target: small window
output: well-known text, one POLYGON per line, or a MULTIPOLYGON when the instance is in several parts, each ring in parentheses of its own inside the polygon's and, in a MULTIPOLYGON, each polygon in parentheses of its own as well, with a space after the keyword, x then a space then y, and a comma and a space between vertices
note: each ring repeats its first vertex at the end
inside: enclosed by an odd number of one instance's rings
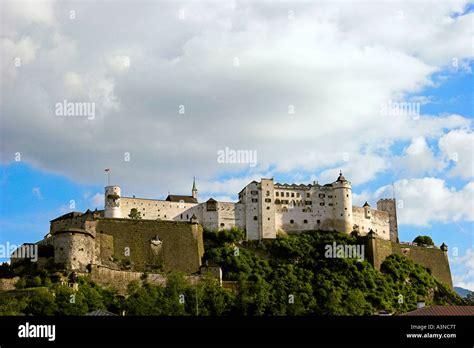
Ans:
POLYGON ((220 226, 223 227, 226 225, 224 223, 220 223, 220 226))
POLYGON ((279 192, 277 190, 276 195, 278 198, 279 196, 279 192))
POLYGON ((349 197, 349 194, 346 194, 346 197, 349 197))
POLYGON ((306 197, 309 198, 310 197, 310 193, 306 193, 306 197))
POLYGON ((252 200, 253 203, 257 203, 258 201, 258 199, 252 199, 252 200))
POLYGON ((326 203, 322 202, 321 201, 320 206, 325 206, 325 204, 326 203))
POLYGON ((294 220, 290 220, 290 224, 294 224, 294 220))
POLYGON ((295 197, 295 195, 293 191, 291 194, 291 197, 295 197))
POLYGON ((319 220, 317 220, 317 224, 320 224, 322 222, 319 220))
POLYGON ((268 206, 267 205, 266 210, 270 210, 270 206, 268 206))
POLYGON ((270 198, 266 198, 265 201, 267 203, 271 203, 271 199, 270 198))
POLYGON ((258 219, 257 215, 256 217, 255 215, 253 218, 254 221, 257 221, 258 219))
POLYGON ((306 224, 309 222, 305 219, 305 220, 303 221, 305 225, 306 224))
POLYGON ((267 220, 270 221, 270 217, 268 217, 267 220))
POLYGON ((270 191, 266 191, 266 195, 267 197, 270 196, 270 191))
POLYGON ((286 197, 289 197, 289 192, 286 192, 286 197))
POLYGON ((296 193, 296 196, 299 197, 300 197, 300 193, 296 193))

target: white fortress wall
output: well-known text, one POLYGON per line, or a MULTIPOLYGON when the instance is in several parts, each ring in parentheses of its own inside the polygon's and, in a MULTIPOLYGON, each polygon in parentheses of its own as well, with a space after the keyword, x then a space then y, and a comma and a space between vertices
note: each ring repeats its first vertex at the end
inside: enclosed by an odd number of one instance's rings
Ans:
POLYGON ((353 213, 353 223, 359 227, 359 233, 362 235, 366 235, 371 229, 376 232, 378 236, 384 239, 388 240, 390 239, 389 220, 389 214, 386 212, 374 209, 365 209, 362 207, 356 207, 354 205, 352 209, 353 213), (370 211, 370 214, 367 214, 366 211, 370 211))

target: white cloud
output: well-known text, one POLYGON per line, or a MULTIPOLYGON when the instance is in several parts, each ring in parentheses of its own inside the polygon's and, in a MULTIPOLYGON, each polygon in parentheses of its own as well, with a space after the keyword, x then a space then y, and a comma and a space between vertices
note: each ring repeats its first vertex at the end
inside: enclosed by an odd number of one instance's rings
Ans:
POLYGON ((47 25, 49 26, 55 23, 54 5, 55 1, 53 0, 43 2, 33 1, 24 1, 20 2, 11 0, 9 1, 2 1, 2 7, 4 7, 1 12, 5 11, 13 18, 21 22, 25 25, 33 23, 47 25))
POLYGON ((403 155, 394 159, 393 169, 409 176, 433 172, 438 171, 445 167, 445 163, 441 159, 436 157, 433 151, 429 147, 423 135, 412 139, 411 143, 404 151, 403 155))
MULTIPOLYGON (((469 221, 474 221, 474 182, 469 182, 462 189, 449 188, 444 180, 431 177, 416 179, 406 179, 400 180, 394 183, 396 196, 398 202, 397 215, 399 224, 408 224, 418 226, 428 226, 432 223, 440 222, 445 223, 464 220, 469 221)), ((380 187, 372 196, 374 200, 392 195, 392 185, 380 187)))
POLYGON ((439 146, 446 158, 454 163, 454 166, 449 174, 452 176, 458 176, 465 179, 473 178, 474 174, 474 132, 464 129, 460 129, 458 130, 453 130, 439 139, 439 146))
POLYGON ((116 71, 121 72, 128 71, 128 70, 130 66, 130 57, 121 55, 115 55, 110 58, 109 61, 110 66, 116 71))
POLYGON ((199 176, 205 190, 227 196, 236 194, 247 182, 246 178, 210 183, 222 175, 241 175, 241 166, 221 166, 216 160, 216 150, 225 148, 257 150, 259 163, 254 172, 272 175, 274 171, 311 175, 322 171, 320 180, 333 181, 340 167, 354 184, 366 183, 388 169, 393 155, 387 150, 395 143, 419 138, 437 139, 450 130, 470 127, 470 121, 461 115, 422 115, 418 118, 380 115, 380 105, 390 100, 403 100, 408 93, 418 93, 425 87, 433 85, 432 74, 450 65, 454 56, 462 62, 472 57, 469 31, 472 14, 451 19, 450 14, 463 8, 463 4, 442 3, 431 6, 407 3, 341 3, 295 4, 213 3, 172 4, 159 2, 146 4, 146 12, 141 6, 85 3, 75 3, 76 20, 69 20, 69 4, 51 3, 45 13, 21 19, 18 10, 5 8, 6 38, 11 48, 30 37, 32 44, 23 44, 32 58, 24 69, 14 70, 14 78, 6 79, 2 103, 3 157, 7 161, 18 150, 35 166, 63 174, 77 181, 92 183, 104 182, 103 167, 112 167, 114 181, 137 196, 155 197, 188 190, 193 174, 199 176), (64 100, 95 101, 97 116, 94 121, 54 117, 54 104, 64 100), (295 19, 288 19, 288 10, 294 10, 295 19), (185 115, 178 114, 180 104, 185 106, 185 115), (131 161, 124 161, 124 152, 130 153, 131 161), (340 158, 345 152, 350 156, 347 162, 340 158), (185 17, 180 19, 180 8, 185 10, 185 17), (239 58, 239 66, 234 65, 235 58, 239 58), (295 113, 288 112, 291 105, 295 113))
POLYGON ((90 204, 91 204, 93 208, 103 209, 104 207, 104 201, 105 203, 104 194, 102 193, 96 193, 90 200, 90 204))
POLYGON ((388 168, 387 160, 381 156, 372 154, 370 155, 363 155, 355 153, 342 153, 341 156, 343 159, 339 168, 334 168, 323 171, 319 177, 319 181, 322 183, 334 182, 338 176, 341 169, 344 176, 354 185, 362 184, 374 179, 377 174, 388 168))

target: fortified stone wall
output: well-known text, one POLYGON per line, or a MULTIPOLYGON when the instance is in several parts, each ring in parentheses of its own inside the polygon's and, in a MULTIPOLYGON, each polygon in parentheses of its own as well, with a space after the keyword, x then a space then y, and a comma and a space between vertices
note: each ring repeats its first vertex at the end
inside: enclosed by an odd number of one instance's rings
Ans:
POLYGON ((158 219, 167 220, 174 220, 189 221, 193 213, 197 212, 196 208, 197 204, 193 203, 173 202, 162 200, 157 200, 125 197, 121 197, 120 209, 122 218, 127 218, 132 208, 136 208, 140 212, 143 219, 149 219, 154 220, 158 219), (189 218, 186 218, 186 214, 188 214, 189 218))
POLYGON ((401 244, 380 238, 367 236, 366 239, 366 256, 369 261, 376 269, 380 270, 380 267, 385 258, 392 254, 402 255, 423 266, 429 269, 433 276, 444 283, 453 288, 451 275, 447 253, 436 247, 431 248, 416 246, 401 244))
POLYGON ((199 224, 184 222, 145 220, 99 218, 95 227, 96 235, 108 235, 113 238, 103 237, 98 237, 96 242, 100 243, 99 249, 100 251, 99 260, 107 260, 112 252, 114 258, 125 261, 130 260, 136 269, 146 269, 151 265, 156 265, 157 258, 162 258, 164 270, 176 270, 188 273, 198 272, 204 252, 202 233, 202 228, 199 224))
MULTIPOLYGON (((135 272, 115 270, 105 267, 98 265, 92 265, 90 273, 87 274, 90 280, 105 287, 109 287, 117 289, 119 293, 124 294, 127 290, 128 284, 133 281, 140 281, 143 276, 143 272, 135 272)), ((156 285, 164 285, 166 282, 166 277, 160 274, 149 274, 147 277, 147 281, 156 285)))
POLYGON ((94 262, 95 258, 95 238, 93 234, 77 228, 71 228, 65 231, 59 231, 54 234, 54 258, 56 263, 63 263, 68 269, 75 270, 85 270, 87 265, 94 262))

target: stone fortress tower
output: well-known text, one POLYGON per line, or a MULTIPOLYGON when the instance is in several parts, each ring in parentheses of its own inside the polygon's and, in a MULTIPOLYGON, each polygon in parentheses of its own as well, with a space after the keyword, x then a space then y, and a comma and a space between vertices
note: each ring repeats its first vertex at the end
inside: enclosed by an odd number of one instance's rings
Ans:
POLYGON ((390 236, 390 240, 393 242, 399 242, 398 237, 398 226, 397 219, 396 202, 395 198, 391 199, 380 199, 377 203, 377 209, 379 210, 388 212, 389 216, 390 236))
POLYGON ((108 218, 122 218, 121 211, 121 191, 120 187, 116 186, 106 186, 105 189, 105 205, 104 216, 108 218))
POLYGON ((333 191, 334 201, 335 215, 334 213, 335 224, 334 226, 336 230, 343 232, 349 233, 353 231, 353 225, 352 202, 352 191, 350 182, 345 179, 341 171, 340 174, 336 181, 333 184, 333 191))

